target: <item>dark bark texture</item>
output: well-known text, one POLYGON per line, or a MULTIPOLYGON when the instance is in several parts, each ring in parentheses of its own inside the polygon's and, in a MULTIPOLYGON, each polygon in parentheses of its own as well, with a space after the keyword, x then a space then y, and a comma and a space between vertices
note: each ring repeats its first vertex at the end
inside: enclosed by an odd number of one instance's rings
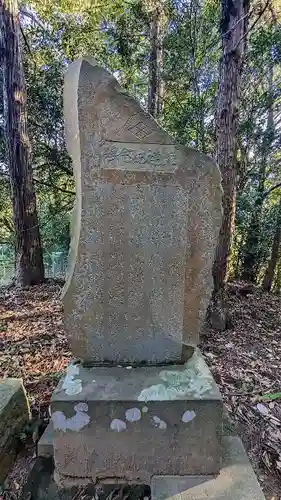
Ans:
POLYGON ((281 198, 280 196, 279 207, 276 222, 275 230, 272 247, 271 254, 268 264, 263 283, 263 289, 268 292, 271 290, 274 278, 277 263, 280 249, 281 237, 281 198))
POLYGON ((226 325, 226 316, 223 304, 224 287, 227 277, 228 260, 234 224, 236 196, 236 181, 237 177, 236 166, 236 141, 238 121, 238 108, 240 93, 240 85, 244 50, 246 37, 245 36, 247 22, 248 2, 241 0, 221 0, 221 34, 222 46, 216 119, 216 159, 222 175, 223 199, 223 218, 213 268, 214 291, 211 306, 211 322, 216 329, 224 329, 226 325))
POLYGON ((255 201, 251 218, 244 247, 242 251, 242 279, 247 281, 254 282, 256 281, 260 259, 260 251, 261 243, 260 239, 263 203, 267 195, 265 183, 267 175, 267 169, 271 152, 272 143, 274 138, 274 122, 273 105, 274 101, 273 96, 273 65, 271 60, 270 63, 268 73, 268 87, 267 120, 267 124, 262 143, 260 164, 259 166, 257 195, 255 201))
POLYGON ((36 201, 31 168, 29 160, 30 148, 27 129, 25 86, 20 43, 20 30, 18 4, 16 0, 0 0, 1 56, 1 64, 3 72, 3 88, 6 144, 11 188, 16 251, 17 258, 16 267, 16 279, 18 284, 23 285, 37 284, 44 280, 44 271, 42 251, 36 206, 36 201))
POLYGON ((164 14, 162 5, 158 5, 151 13, 150 31, 150 47, 149 70, 148 102, 148 110, 151 115, 155 117, 160 116, 163 110, 164 86, 162 75, 163 69, 163 46, 164 14))

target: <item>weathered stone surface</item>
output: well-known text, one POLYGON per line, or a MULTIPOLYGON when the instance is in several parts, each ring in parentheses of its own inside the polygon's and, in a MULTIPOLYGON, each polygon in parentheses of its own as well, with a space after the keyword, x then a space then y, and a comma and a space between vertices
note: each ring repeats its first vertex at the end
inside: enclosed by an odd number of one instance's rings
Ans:
POLYGON ((94 480, 114 477, 133 482, 139 481, 149 485, 152 474, 210 474, 219 472, 221 458, 222 403, 220 394, 211 374, 200 353, 196 350, 193 356, 185 365, 136 367, 98 367, 86 368, 78 364, 69 366, 67 373, 53 394, 51 405, 52 419, 54 430, 54 457, 57 474, 78 478, 94 480))
POLYGON ((19 436, 19 432, 30 417, 28 402, 22 382, 22 380, 18 379, 9 378, 7 379, 0 379, 0 484, 3 482, 15 458, 16 454, 19 436))
POLYGON ((44 457, 46 458, 53 457, 53 429, 52 422, 50 422, 42 435, 39 440, 37 444, 37 456, 40 457, 44 457))
MULTIPOLYGON (((236 437, 224 437, 222 441, 223 459, 221 473, 215 478, 208 476, 153 476, 151 484, 152 500, 164 500, 168 499, 181 500, 261 500, 265 499, 243 447, 240 439, 236 437)), ((38 459, 29 477, 21 500, 70 500, 82 493, 79 486, 68 488, 59 489, 53 479, 53 465, 51 459, 38 459)), ((112 479, 112 484, 104 485, 100 484, 96 485, 90 484, 87 488, 83 488, 83 499, 88 500, 95 498, 106 500, 114 489, 116 493, 117 484, 112 479)), ((128 500, 137 500, 150 496, 147 488, 142 491, 132 486, 130 493, 126 492, 128 500)))
POLYGON ((219 475, 213 479, 196 476, 174 477, 156 476, 152 479, 151 488, 151 499, 154 500, 221 500, 265 500, 265 498, 252 468, 250 464, 241 441, 238 437, 224 437, 222 442, 223 446, 223 462, 221 471, 219 475))
MULTIPOLYGON (((48 425, 40 439, 38 443, 37 450, 37 457, 53 457, 53 430, 52 421, 50 421, 48 425)), ((222 416, 223 422, 223 427, 222 434, 225 436, 237 436, 237 430, 234 423, 229 419, 227 407, 223 406, 223 412, 222 416)))
POLYGON ((110 484, 100 484, 96 485, 92 483, 84 487, 75 486, 71 485, 71 478, 68 478, 69 486, 62 488, 54 481, 54 464, 51 458, 41 457, 36 459, 27 481, 23 489, 22 495, 20 500, 90 500, 108 500, 108 498, 125 498, 128 500, 141 500, 149 498, 150 494, 150 486, 140 485, 125 486, 112 483, 110 484))
POLYGON ((183 345, 197 346, 199 330, 204 317, 212 286, 211 268, 221 220, 221 193, 219 172, 215 164, 208 158, 195 151, 178 145, 118 84, 115 78, 89 58, 83 58, 70 65, 65 82, 64 102, 68 150, 73 158, 76 183, 76 201, 73 221, 69 273, 64 292, 65 327, 73 353, 79 358, 86 361, 123 363, 130 362, 161 363, 183 361, 183 345))

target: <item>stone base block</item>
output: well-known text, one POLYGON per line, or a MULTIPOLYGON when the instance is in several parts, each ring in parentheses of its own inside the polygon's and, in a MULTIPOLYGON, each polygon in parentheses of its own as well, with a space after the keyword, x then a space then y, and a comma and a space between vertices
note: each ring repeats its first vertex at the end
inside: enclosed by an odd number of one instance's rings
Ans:
POLYGON ((14 460, 16 455, 19 437, 19 434, 23 427, 30 417, 29 407, 25 391, 21 379, 8 378, 8 379, 0 379, 0 484, 3 482, 14 460))
POLYGON ((246 500, 265 500, 265 498, 243 447, 241 440, 237 437, 223 437, 223 462, 220 474, 214 478, 210 478, 199 476, 154 476, 151 485, 151 500, 246 500))
MULTIPOLYGON (((153 476, 151 484, 151 494, 152 500, 238 500, 265 500, 264 496, 239 438, 231 436, 222 438, 223 461, 221 472, 217 477, 201 476, 153 476)), ((137 488, 132 485, 131 490, 126 489, 125 494, 116 494, 118 487, 113 481, 111 485, 100 484, 96 485, 90 484, 81 490, 80 486, 71 486, 62 489, 53 481, 53 463, 51 458, 38 458, 25 486, 21 500, 68 500, 72 500, 81 496, 85 500, 93 500, 91 499, 105 500, 113 496, 130 500, 149 498, 149 487, 140 486, 137 488)))
POLYGON ((50 422, 39 440, 37 444, 37 456, 40 457, 44 457, 46 458, 53 457, 53 429, 52 422, 50 422))
POLYGON ((86 368, 79 364, 71 364, 54 392, 51 403, 52 419, 54 430, 54 455, 56 471, 60 476, 72 476, 85 483, 84 479, 95 481, 114 478, 128 482, 137 482, 149 484, 153 475, 162 474, 176 475, 193 474, 217 474, 220 468, 221 461, 222 403, 220 393, 200 352, 196 351, 192 358, 184 365, 157 367, 100 367, 86 368))

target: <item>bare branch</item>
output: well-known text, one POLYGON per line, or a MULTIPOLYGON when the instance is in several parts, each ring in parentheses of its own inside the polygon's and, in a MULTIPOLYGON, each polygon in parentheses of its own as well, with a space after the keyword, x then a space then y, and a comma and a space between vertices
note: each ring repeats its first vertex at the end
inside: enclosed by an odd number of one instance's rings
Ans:
POLYGON ((239 23, 248 17, 250 18, 253 13, 254 9, 252 7, 252 9, 239 19, 233 25, 229 30, 219 36, 215 42, 213 42, 205 48, 205 56, 207 52, 207 51, 215 47, 220 41, 222 37, 226 37, 239 23))
POLYGON ((32 12, 28 11, 23 8, 20 9, 20 14, 31 19, 34 23, 35 24, 39 26, 44 32, 47 32, 47 30, 46 28, 38 19, 32 12))
POLYGON ((276 189, 280 187, 281 187, 281 182, 272 187, 267 191, 264 194, 263 199, 264 199, 272 192, 276 189))
POLYGON ((38 184, 44 185, 53 189, 57 191, 59 191, 67 194, 74 195, 74 197, 76 193, 74 191, 70 191, 59 187, 52 184, 47 183, 42 181, 38 179, 34 179, 34 183, 35 182, 38 184))
POLYGON ((271 0, 267 0, 266 4, 260 12, 258 16, 249 28, 242 36, 238 41, 236 45, 233 50, 235 52, 238 47, 243 39, 248 36, 248 35, 261 18, 268 7, 269 7, 271 0))
POLYGON ((23 38, 25 44, 30 55, 32 55, 31 51, 30 46, 25 35, 21 25, 20 24, 20 28, 21 34, 23 38))

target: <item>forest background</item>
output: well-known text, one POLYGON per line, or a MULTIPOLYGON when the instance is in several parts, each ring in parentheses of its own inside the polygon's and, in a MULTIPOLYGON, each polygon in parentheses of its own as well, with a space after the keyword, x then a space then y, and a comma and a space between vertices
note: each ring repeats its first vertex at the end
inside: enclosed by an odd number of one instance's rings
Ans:
POLYGON ((18 4, 16 0, 0 1, 1 42, 0 159, 0 264, 2 281, 13 275, 17 283, 25 285, 41 282, 52 261, 54 273, 54 257, 66 261, 70 238, 69 227, 75 192, 71 162, 65 147, 62 102, 63 75, 68 63, 85 54, 92 54, 97 61, 112 71, 119 81, 179 142, 216 158, 222 174, 224 217, 213 270, 214 282, 213 309, 219 311, 214 320, 221 327, 227 319, 222 314, 225 283, 229 279, 242 279, 280 293, 281 287, 281 177, 280 173, 281 151, 281 28, 280 24, 281 8, 278 0, 117 0, 58 0, 54 3, 49 0, 18 4))
MULTIPOLYGON (((71 356, 65 337, 60 296, 62 281, 43 281, 50 276, 64 278, 70 238, 70 223, 75 194, 72 165, 65 146, 62 101, 63 75, 70 61, 89 53, 113 73, 127 92, 134 96, 179 143, 194 148, 216 159, 222 174, 224 215, 213 268, 214 290, 209 308, 211 324, 201 334, 201 348, 222 394, 225 406, 238 433, 241 437, 267 498, 271 500, 280 500, 281 454, 281 411, 280 407, 281 325, 280 307, 281 273, 281 11, 280 0, 55 0, 34 0, 29 2, 14 0, 0 0, 0 284, 12 281, 16 286, 0 287, 0 377, 23 378, 31 406, 34 425, 23 438, 28 442, 30 432, 35 443, 49 419, 48 409, 51 395, 71 356)), ((13 470, 5 499, 17 499, 26 479, 34 448, 27 446, 29 455, 23 465, 20 457, 13 470)))

